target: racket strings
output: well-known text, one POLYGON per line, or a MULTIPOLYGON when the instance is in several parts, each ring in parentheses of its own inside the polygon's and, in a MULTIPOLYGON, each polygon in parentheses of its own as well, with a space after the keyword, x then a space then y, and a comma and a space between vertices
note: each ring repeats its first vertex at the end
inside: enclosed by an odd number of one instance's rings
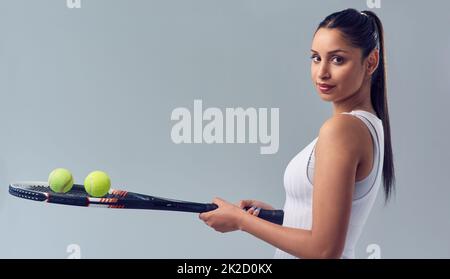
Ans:
POLYGON ((28 185, 28 187, 23 187, 26 189, 39 192, 47 193, 51 192, 51 191, 50 187, 46 186, 36 185, 28 185))
POLYGON ((20 198, 32 200, 37 201, 41 201, 45 199, 46 198, 43 198, 41 193, 38 193, 30 191, 23 189, 18 188, 14 189, 10 189, 9 193, 12 194, 12 195, 20 198))

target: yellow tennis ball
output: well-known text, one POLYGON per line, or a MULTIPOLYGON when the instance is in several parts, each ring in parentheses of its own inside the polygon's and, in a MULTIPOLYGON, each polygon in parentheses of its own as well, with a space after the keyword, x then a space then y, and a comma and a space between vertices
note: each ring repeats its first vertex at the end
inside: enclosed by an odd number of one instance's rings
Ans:
POLYGON ((66 193, 71 190, 72 187, 74 183, 74 180, 72 175, 70 171, 66 169, 62 168, 57 168, 51 172, 48 179, 48 183, 50 187, 54 192, 61 193, 66 193))
POLYGON ((99 171, 93 171, 85 178, 84 185, 86 192, 90 195, 94 197, 102 197, 107 194, 110 188, 111 184, 110 178, 109 177, 105 172, 99 171))

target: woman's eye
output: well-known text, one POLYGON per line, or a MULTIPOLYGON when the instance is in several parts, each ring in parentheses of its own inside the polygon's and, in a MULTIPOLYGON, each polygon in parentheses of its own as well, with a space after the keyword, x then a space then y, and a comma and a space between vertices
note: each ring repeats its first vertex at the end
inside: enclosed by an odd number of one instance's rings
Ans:
POLYGON ((337 64, 341 64, 345 61, 344 60, 343 58, 338 56, 334 56, 332 59, 333 62, 337 64))
POLYGON ((313 55, 310 57, 313 61, 314 62, 319 62, 320 60, 320 59, 317 55, 313 55))

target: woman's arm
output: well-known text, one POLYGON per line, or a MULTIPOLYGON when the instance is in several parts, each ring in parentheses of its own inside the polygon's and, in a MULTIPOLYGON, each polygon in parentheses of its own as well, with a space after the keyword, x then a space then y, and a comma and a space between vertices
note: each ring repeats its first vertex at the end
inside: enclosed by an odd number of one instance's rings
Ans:
POLYGON ((288 253, 301 258, 337 258, 341 257, 344 247, 351 210, 351 206, 357 168, 360 161, 363 148, 364 129, 359 120, 347 115, 337 115, 326 122, 321 128, 315 151, 316 155, 315 166, 313 198, 313 221, 311 230, 305 230, 280 226, 266 221, 249 214, 243 215, 239 219, 239 228, 259 238, 288 253))

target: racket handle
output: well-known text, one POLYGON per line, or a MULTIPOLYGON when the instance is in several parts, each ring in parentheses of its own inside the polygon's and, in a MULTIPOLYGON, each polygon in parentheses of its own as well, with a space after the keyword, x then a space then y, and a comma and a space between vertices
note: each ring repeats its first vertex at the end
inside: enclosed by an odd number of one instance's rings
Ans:
MULTIPOLYGON (((283 224, 284 212, 283 210, 269 210, 261 209, 258 215, 258 217, 267 221, 277 224, 281 225, 283 224)), ((219 207, 215 204, 206 204, 205 211, 211 211, 216 209, 219 207)), ((243 208, 247 211, 250 207, 243 208)))
MULTIPOLYGON (((270 222, 281 225, 283 224, 284 212, 283 210, 272 210, 260 209, 260 210, 257 216, 259 216, 258 217, 270 222)), ((248 207, 244 209, 247 210, 251 207, 248 207)))

